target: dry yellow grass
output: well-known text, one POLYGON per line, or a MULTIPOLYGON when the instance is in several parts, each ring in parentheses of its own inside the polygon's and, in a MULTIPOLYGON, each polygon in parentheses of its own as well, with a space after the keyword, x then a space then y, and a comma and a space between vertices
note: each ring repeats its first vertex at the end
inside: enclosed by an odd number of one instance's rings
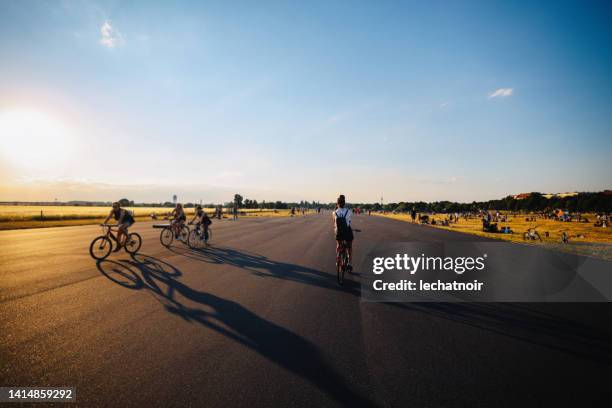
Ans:
MULTIPOLYGON (((607 259, 612 259, 612 228, 594 227, 596 216, 592 214, 585 214, 584 216, 589 219, 589 223, 569 222, 562 222, 549 219, 537 218, 533 221, 526 221, 527 215, 512 216, 508 215, 507 222, 498 222, 498 227, 509 226, 513 234, 491 233, 482 231, 482 222, 480 218, 459 219, 459 221, 448 226, 436 225, 427 225, 431 227, 466 233, 489 238, 527 244, 540 245, 569 252, 600 257, 607 259), (543 241, 524 240, 524 233, 530 228, 536 228, 543 241), (561 239, 563 231, 569 236, 569 244, 562 244, 561 239)), ((388 214, 376 214, 391 218, 411 222, 409 214, 388 214)), ((441 221, 449 217, 446 213, 430 215, 430 219, 441 221)))
MULTIPOLYGON (((103 221, 110 211, 110 207, 66 206, 44 206, 0 205, 0 230, 82 225, 95 224, 103 221), (41 210, 43 216, 41 220, 41 210)), ((133 212, 137 221, 151 220, 151 215, 154 214, 160 219, 171 212, 172 208, 146 207, 126 207, 133 212)), ((240 216, 256 217, 278 217, 289 216, 289 210, 249 209, 243 209, 240 216)), ((195 210, 191 208, 185 211, 188 217, 193 216, 195 210)), ((212 215, 215 208, 205 208, 206 212, 212 215)), ((224 217, 231 216, 225 208, 224 217)))

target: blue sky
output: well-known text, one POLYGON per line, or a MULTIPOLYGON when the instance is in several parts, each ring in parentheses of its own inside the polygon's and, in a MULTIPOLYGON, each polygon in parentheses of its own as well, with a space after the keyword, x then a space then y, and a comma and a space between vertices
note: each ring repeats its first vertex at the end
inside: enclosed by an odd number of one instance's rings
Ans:
POLYGON ((234 191, 256 199, 331 201, 341 192, 351 201, 376 201, 383 192, 386 201, 491 199, 526 191, 593 191, 612 187, 612 5, 608 2, 495 2, 489 1, 407 2, 172 2, 4 1, 0 8, 0 199, 115 199, 118 194, 140 201, 164 201, 176 192, 181 200, 228 201, 234 191))

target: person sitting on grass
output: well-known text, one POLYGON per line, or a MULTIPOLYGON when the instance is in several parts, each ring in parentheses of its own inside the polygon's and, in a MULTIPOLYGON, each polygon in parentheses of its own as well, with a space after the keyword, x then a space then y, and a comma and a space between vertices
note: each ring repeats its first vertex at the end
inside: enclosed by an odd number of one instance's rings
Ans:
POLYGON ((114 217, 117 222, 118 231, 117 238, 117 246, 113 252, 118 252, 122 247, 124 239, 124 235, 126 238, 128 234, 128 229, 135 221, 132 215, 129 211, 122 208, 121 207, 119 202, 113 202, 111 211, 103 223, 107 224, 110 219, 114 217))

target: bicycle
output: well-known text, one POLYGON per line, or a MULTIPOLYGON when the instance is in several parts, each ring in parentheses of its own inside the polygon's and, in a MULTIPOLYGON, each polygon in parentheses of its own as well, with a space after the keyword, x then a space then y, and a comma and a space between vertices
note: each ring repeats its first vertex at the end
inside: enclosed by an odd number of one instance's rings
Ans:
POLYGON ((349 271, 349 263, 348 248, 346 244, 346 241, 342 241, 340 246, 337 249, 336 258, 336 262, 337 280, 339 285, 343 285, 345 272, 349 271))
MULTIPOLYGON (((117 225, 101 224, 103 235, 97 237, 91 242, 89 250, 92 257, 97 260, 104 260, 110 255, 113 246, 111 241, 115 241, 119 245, 118 239, 112 232, 112 227, 116 227, 117 225)), ((130 233, 125 236, 123 246, 126 252, 132 255, 137 253, 142 244, 142 237, 137 233, 130 233)))
POLYGON ((209 237, 203 239, 202 235, 201 226, 198 225, 193 229, 189 231, 187 243, 190 248, 196 248, 204 246, 208 246, 212 238, 212 230, 209 225, 207 232, 209 237))
POLYGON ((542 241, 541 237, 537 230, 537 225, 536 227, 530 228, 523 234, 523 239, 526 240, 537 240, 542 241))
MULTIPOLYGON (((163 246, 168 247, 171 245, 175 238, 175 227, 171 224, 166 225, 154 225, 153 228, 162 228, 162 231, 160 233, 160 241, 163 246)), ((178 240, 184 243, 188 243, 189 229, 184 223, 179 231, 178 240)))

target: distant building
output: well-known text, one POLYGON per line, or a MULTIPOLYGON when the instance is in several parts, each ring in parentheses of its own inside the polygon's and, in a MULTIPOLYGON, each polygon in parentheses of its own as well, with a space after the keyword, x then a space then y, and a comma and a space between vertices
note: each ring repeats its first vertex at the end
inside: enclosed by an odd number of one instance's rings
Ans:
POLYGON ((513 198, 517 200, 525 199, 529 197, 532 194, 530 193, 519 193, 521 194, 514 195, 513 198))

